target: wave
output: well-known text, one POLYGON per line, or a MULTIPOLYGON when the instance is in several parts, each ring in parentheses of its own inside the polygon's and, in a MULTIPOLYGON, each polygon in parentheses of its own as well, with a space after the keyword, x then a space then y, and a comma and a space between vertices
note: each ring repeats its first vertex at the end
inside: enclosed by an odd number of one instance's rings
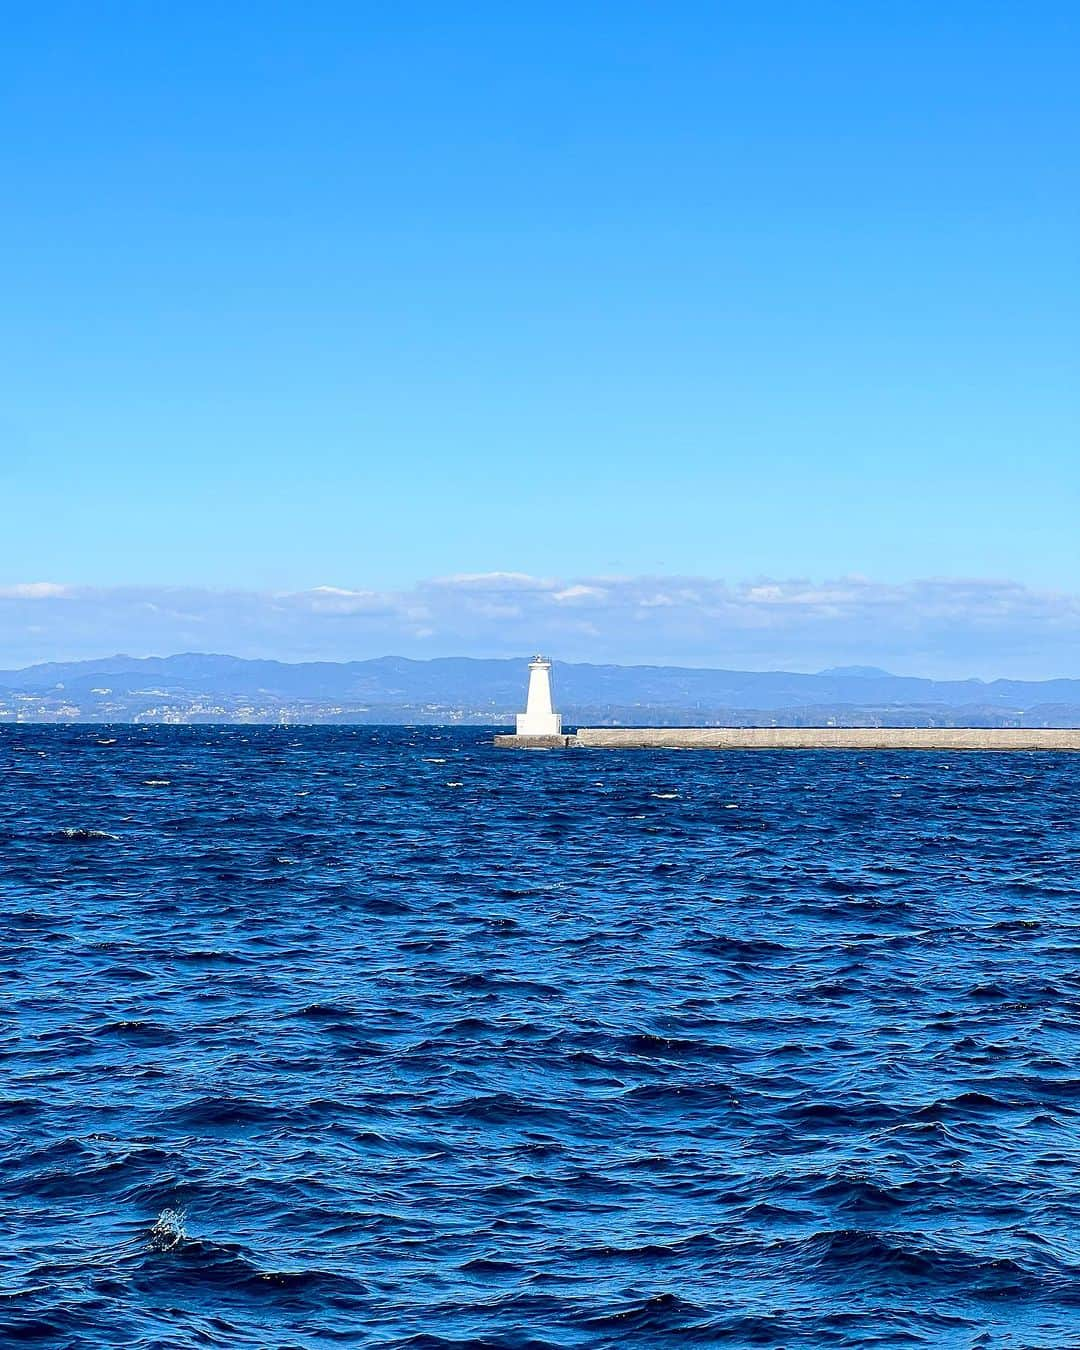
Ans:
POLYGON ((186 1285, 271 1298, 283 1294, 301 1297, 316 1306, 328 1298, 338 1304, 364 1300, 369 1291, 363 1282, 347 1274, 314 1267, 290 1267, 262 1264, 252 1252, 241 1244, 215 1241, 188 1236, 186 1215, 183 1210, 167 1208, 160 1213, 148 1232, 147 1247, 156 1255, 170 1258, 167 1274, 170 1287, 186 1285))
POLYGON ((646 1333, 678 1335, 682 1338, 709 1331, 711 1316, 706 1309, 671 1292, 663 1292, 641 1300, 629 1301, 604 1312, 585 1317, 581 1321, 582 1327, 595 1332, 615 1332, 621 1337, 646 1333))
POLYGON ((808 1350, 985 1344, 1074 1345, 1080 1308, 1074 1137, 1080 1094, 1071 1015, 1080 987, 1080 772, 1066 759, 922 757, 685 756, 662 763, 648 754, 596 756, 508 757, 471 730, 131 728, 101 757, 86 729, 0 727, 0 756, 14 741, 47 756, 0 778, 0 965, 6 1021, 0 1028, 0 1149, 12 1222, 4 1231, 0 1345, 30 1340, 63 1347, 371 1344, 372 1350, 753 1344, 808 1350))

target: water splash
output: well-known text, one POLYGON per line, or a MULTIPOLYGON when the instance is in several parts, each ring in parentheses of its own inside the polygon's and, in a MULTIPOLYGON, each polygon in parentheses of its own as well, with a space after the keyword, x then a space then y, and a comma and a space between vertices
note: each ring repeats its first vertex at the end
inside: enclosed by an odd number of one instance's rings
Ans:
POLYGON ((185 1226, 186 1215, 182 1209, 174 1208, 166 1208, 161 1211, 150 1230, 149 1242, 152 1249, 159 1252, 166 1252, 174 1250, 185 1242, 188 1236, 185 1226))

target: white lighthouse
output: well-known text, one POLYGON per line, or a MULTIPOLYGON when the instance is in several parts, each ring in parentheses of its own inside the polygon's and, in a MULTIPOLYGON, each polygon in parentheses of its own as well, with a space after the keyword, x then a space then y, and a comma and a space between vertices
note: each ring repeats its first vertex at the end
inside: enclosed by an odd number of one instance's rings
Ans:
POLYGON ((550 673, 551 662, 538 655, 529 663, 529 680, 526 711, 516 716, 516 735, 521 736, 559 736, 562 730, 562 717, 553 711, 550 673))

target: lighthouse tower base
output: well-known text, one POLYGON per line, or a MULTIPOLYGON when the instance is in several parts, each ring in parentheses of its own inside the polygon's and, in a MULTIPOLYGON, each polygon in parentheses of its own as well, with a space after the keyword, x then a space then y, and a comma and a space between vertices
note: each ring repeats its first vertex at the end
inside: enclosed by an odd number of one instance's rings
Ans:
POLYGON ((562 732, 562 716, 556 713, 538 714, 527 713, 517 714, 515 721, 515 728, 517 736, 560 736, 562 732))

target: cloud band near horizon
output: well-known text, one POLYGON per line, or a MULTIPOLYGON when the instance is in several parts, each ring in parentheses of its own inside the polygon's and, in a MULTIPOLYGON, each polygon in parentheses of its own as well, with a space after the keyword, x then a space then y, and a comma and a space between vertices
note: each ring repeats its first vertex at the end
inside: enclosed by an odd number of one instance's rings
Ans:
POLYGON ((343 660, 397 654, 420 658, 451 655, 519 656, 541 648, 558 659, 604 663, 711 666, 720 668, 813 670, 836 665, 876 665, 899 673, 946 678, 969 676, 1039 678, 1080 674, 1080 595, 1039 589, 1009 580, 936 578, 889 584, 855 576, 829 581, 759 579, 735 583, 702 577, 600 577, 561 579, 498 572, 441 577, 395 591, 325 585, 293 592, 218 590, 182 586, 94 587, 40 581, 0 585, 0 668, 111 655, 162 655, 191 650, 287 660, 343 660))

